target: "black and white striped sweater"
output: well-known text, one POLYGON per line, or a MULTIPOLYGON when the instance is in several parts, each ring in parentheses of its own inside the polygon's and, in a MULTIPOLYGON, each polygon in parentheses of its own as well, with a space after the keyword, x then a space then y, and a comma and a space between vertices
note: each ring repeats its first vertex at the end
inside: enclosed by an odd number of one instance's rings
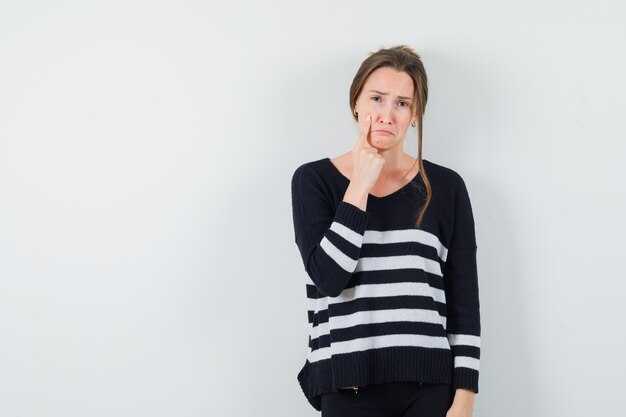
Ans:
POLYGON ((292 177, 292 204, 295 240, 304 262, 308 308, 309 335, 306 360, 297 377, 305 396, 316 410, 321 410, 321 394, 331 392, 341 387, 405 381, 420 381, 430 383, 451 383, 453 388, 466 388, 478 393, 480 346, 480 322, 475 229, 471 203, 464 181, 456 171, 423 159, 424 169, 432 186, 432 198, 419 230, 414 225, 425 198, 425 186, 419 174, 406 186, 384 197, 368 196, 366 212, 342 199, 350 182, 327 157, 298 166, 292 177))

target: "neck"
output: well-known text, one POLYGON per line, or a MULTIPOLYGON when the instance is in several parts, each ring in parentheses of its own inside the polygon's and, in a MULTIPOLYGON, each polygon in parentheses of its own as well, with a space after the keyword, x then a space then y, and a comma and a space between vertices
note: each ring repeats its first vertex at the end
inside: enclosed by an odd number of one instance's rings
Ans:
POLYGON ((387 178, 385 177, 393 178, 397 178, 399 171, 406 174, 406 172, 412 169, 415 159, 401 151, 399 152, 393 149, 386 150, 379 150, 379 154, 386 160, 381 170, 380 177, 387 178))

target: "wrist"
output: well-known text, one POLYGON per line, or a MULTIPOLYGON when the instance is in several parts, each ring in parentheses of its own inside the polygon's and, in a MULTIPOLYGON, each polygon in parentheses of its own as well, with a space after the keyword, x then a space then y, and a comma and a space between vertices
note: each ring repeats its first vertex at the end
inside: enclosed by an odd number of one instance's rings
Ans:
POLYGON ((368 196, 368 191, 363 187, 358 185, 351 182, 348 187, 344 195, 343 201, 350 203, 360 208, 361 210, 366 211, 368 196))
POLYGON ((472 406, 475 400, 475 392, 471 390, 464 388, 456 388, 453 403, 460 405, 467 405, 472 406))

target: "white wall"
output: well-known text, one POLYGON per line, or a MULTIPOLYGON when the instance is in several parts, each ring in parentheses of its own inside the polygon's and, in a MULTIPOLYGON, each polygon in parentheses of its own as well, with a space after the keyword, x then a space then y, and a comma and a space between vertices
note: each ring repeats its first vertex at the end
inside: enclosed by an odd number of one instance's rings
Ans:
POLYGON ((602 416, 620 408, 624 389, 625 313, 624 255, 626 154, 623 2, 616 1, 434 2, 315 1, 237 2, 173 1, 5 1, 0 1, 0 416, 60 416, 315 416, 297 384, 296 375, 304 362, 307 339, 304 269, 293 239, 290 193, 291 174, 300 163, 342 153, 352 148, 356 131, 348 104, 348 87, 360 61, 377 48, 406 42, 422 55, 431 86, 424 131, 424 157, 459 171, 468 185, 476 217, 482 325, 480 393, 476 397, 475 416, 602 416))

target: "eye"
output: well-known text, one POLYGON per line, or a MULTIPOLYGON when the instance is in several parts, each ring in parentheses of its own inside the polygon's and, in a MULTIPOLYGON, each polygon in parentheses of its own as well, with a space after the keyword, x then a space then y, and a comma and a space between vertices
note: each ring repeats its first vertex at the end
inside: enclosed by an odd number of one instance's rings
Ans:
POLYGON ((409 106, 409 103, 405 101, 401 101, 401 103, 400 101, 401 107, 405 107, 409 106))
POLYGON ((379 101, 377 100, 381 98, 378 96, 373 96, 371 99, 375 101, 379 101))

